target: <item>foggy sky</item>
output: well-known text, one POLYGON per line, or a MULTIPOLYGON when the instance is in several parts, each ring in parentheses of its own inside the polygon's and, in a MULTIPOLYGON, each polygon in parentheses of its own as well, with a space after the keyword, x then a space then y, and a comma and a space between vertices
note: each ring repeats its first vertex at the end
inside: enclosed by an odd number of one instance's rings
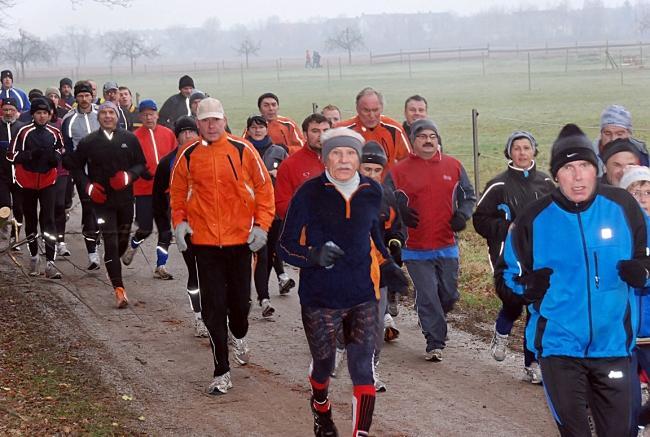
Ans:
MULTIPOLYGON (((305 21, 311 18, 345 16, 357 16, 362 14, 436 12, 450 11, 463 15, 467 15, 499 6, 507 10, 535 5, 539 8, 555 6, 561 1, 477 0, 400 0, 396 1, 360 0, 324 0, 319 10, 315 10, 314 2, 291 0, 247 0, 243 1, 201 0, 134 0, 129 8, 114 7, 109 8, 88 0, 73 9, 69 0, 16 0, 16 5, 7 13, 3 11, 3 16, 8 18, 9 26, 3 30, 22 28, 43 38, 58 33, 68 26, 79 26, 101 31, 128 29, 157 29, 177 25, 184 25, 188 27, 198 27, 210 17, 216 17, 223 28, 229 28, 238 24, 249 26, 261 22, 274 15, 283 21, 305 21)), ((603 0, 604 5, 617 7, 625 0, 603 0)), ((582 7, 584 0, 567 0, 570 7, 582 7)))

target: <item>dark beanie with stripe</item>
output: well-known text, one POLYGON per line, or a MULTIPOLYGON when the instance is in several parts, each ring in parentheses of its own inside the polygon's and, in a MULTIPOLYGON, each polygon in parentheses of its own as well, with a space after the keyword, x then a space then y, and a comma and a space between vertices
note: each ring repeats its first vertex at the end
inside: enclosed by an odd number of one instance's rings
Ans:
POLYGON ((598 159, 590 141, 581 129, 576 124, 567 124, 561 130, 551 149, 551 153, 550 170, 553 177, 556 177, 557 173, 561 167, 570 162, 581 160, 588 161, 598 169, 598 159))

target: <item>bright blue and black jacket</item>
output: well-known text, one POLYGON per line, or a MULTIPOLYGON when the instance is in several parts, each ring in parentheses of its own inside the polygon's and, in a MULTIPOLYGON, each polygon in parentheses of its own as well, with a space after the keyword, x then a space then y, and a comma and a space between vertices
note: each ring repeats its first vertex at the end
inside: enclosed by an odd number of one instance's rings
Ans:
POLYGON ((646 226, 643 213, 634 198, 623 189, 598 184, 593 198, 577 204, 567 199, 559 189, 533 203, 516 219, 507 236, 503 255, 499 260, 495 273, 495 284, 501 299, 525 304, 523 297, 524 289, 516 278, 532 271, 547 267, 553 269, 549 288, 541 302, 529 305, 531 317, 527 327, 527 347, 541 357, 562 356, 581 358, 628 357, 636 340, 635 291, 618 276, 617 263, 622 260, 637 259, 649 267, 646 226))
POLYGON ((370 274, 371 262, 371 239, 384 258, 390 258, 383 241, 383 233, 379 225, 379 216, 382 199, 382 188, 378 183, 361 175, 359 186, 347 201, 323 172, 320 177, 316 177, 305 182, 293 196, 285 219, 278 252, 284 261, 300 268, 299 294, 301 306, 339 309, 352 307, 376 299, 374 287, 370 274), (345 253, 330 269, 309 262, 309 251, 311 247, 320 248, 328 241, 334 241, 345 253))

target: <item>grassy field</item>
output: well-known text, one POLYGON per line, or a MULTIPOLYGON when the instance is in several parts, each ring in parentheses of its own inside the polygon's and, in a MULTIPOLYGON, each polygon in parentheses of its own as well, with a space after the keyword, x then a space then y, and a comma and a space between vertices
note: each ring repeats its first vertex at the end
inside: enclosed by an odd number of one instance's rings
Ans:
MULTIPOLYGON (((429 114, 438 124, 446 152, 462 160, 468 172, 473 178, 471 111, 473 107, 479 111, 480 177, 480 191, 488 179, 504 169, 505 161, 502 152, 506 138, 515 128, 532 131, 540 144, 539 168, 547 169, 550 146, 562 125, 575 121, 592 139, 598 135, 599 116, 603 108, 612 103, 624 104, 632 113, 637 137, 646 140, 650 133, 650 71, 640 67, 627 67, 622 70, 604 70, 604 57, 570 55, 566 73, 564 56, 554 58, 540 53, 531 56, 531 88, 529 92, 528 61, 526 54, 522 52, 518 57, 485 59, 485 73, 481 59, 428 62, 413 62, 410 67, 407 63, 343 66, 341 72, 335 60, 328 76, 327 68, 312 70, 299 69, 253 68, 242 72, 239 68, 216 72, 186 72, 192 75, 198 88, 222 100, 234 132, 241 133, 247 116, 256 112, 256 97, 266 91, 275 92, 280 98, 281 113, 300 122, 312 109, 312 102, 322 107, 331 103, 342 108, 344 116, 354 116, 354 97, 361 88, 370 85, 383 92, 386 98, 385 114, 401 121, 404 98, 416 93, 424 95, 429 100, 429 114)), ((491 276, 484 241, 471 231, 464 234, 462 244, 463 254, 461 279, 465 305, 485 309, 491 314, 498 305, 491 291, 491 276)), ((143 98, 153 98, 160 103, 177 89, 179 73, 169 74, 148 73, 134 76, 112 77, 120 84, 126 84, 143 98)), ((25 89, 57 83, 59 78, 53 78, 49 82, 41 80, 17 84, 25 89)), ((100 85, 110 77, 94 77, 100 85)))

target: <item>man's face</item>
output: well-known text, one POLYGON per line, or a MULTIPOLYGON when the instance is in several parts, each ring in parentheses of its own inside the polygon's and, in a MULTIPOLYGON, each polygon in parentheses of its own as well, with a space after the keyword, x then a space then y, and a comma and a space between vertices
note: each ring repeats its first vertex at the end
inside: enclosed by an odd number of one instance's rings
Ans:
POLYGON ((265 138, 268 132, 267 126, 253 122, 249 128, 247 130, 249 134, 254 140, 259 141, 265 138))
POLYGON ((630 192, 637 201, 646 214, 650 215, 650 181, 642 181, 633 183, 626 191, 630 192))
POLYGON ((154 129, 159 117, 158 112, 152 109, 145 109, 139 113, 141 121, 144 127, 150 129, 154 129))
POLYGON ((639 158, 631 152, 627 151, 623 151, 615 154, 610 157, 605 164, 606 178, 611 185, 618 186, 620 180, 627 165, 639 165, 640 163, 639 158))
POLYGON ((109 89, 111 90, 107 90, 104 94, 104 97, 106 101, 110 101, 116 104, 118 104, 118 90, 116 89, 109 89))
POLYGON ((191 86, 185 86, 180 89, 181 94, 185 97, 190 97, 191 94, 194 88, 191 86))
POLYGON ((308 126, 308 130, 304 133, 307 140, 307 145, 312 149, 319 151, 323 148, 320 140, 322 133, 330 129, 330 124, 327 122, 318 123, 314 122, 310 122, 308 126))
POLYGON ((322 115, 328 120, 329 120, 333 127, 337 123, 341 121, 341 116, 339 111, 335 109, 330 109, 332 110, 323 110, 322 115))
POLYGON ((226 119, 219 119, 211 117, 202 120, 198 120, 197 124, 202 138, 209 142, 212 142, 217 140, 225 133, 226 119))
POLYGON ((528 169, 532 164, 534 156, 534 150, 531 143, 529 139, 523 138, 518 139, 514 140, 511 146, 510 155, 513 163, 515 167, 522 169, 528 169))
POLYGON ((380 100, 376 94, 371 94, 361 97, 358 102, 356 109, 361 122, 365 127, 371 129, 375 127, 379 124, 381 115, 383 108, 380 100))
POLYGON ((72 88, 70 85, 66 84, 65 84, 61 86, 60 91, 63 97, 67 97, 71 95, 72 95, 72 88))
POLYGON ((614 125, 605 125, 601 130, 601 147, 608 143, 617 139, 621 138, 626 139, 630 138, 630 131, 623 127, 614 125))
POLYGON ((2 113, 3 121, 7 123, 12 123, 18 118, 19 114, 16 107, 7 104, 2 106, 2 113))
POLYGON ((381 184, 382 182, 382 175, 384 168, 382 165, 374 163, 361 163, 360 166, 360 173, 365 176, 368 177, 381 184))
POLYGON ((92 96, 93 100, 97 98, 97 85, 95 81, 89 80, 88 83, 90 85, 92 92, 92 96))
POLYGON ((431 159, 439 150, 439 140, 437 134, 432 129, 422 129, 415 135, 415 139, 413 143, 413 149, 415 154, 421 158, 426 159, 431 159))
POLYGON ((410 100, 406 105, 404 113, 407 124, 411 125, 415 120, 427 118, 427 107, 424 101, 410 100))
POLYGON ((2 83, 3 87, 7 89, 12 87, 13 83, 13 79, 9 77, 5 77, 2 79, 2 83))
POLYGON ((47 97, 53 101, 55 107, 57 107, 60 99, 58 95, 54 93, 51 93, 46 96, 47 97))
POLYGON ((118 118, 117 114, 114 110, 107 108, 98 111, 98 120, 100 125, 102 129, 109 131, 113 131, 116 129, 118 118))
POLYGON ((132 104, 132 97, 130 92, 128 89, 118 90, 118 95, 119 105, 124 108, 129 108, 132 104))
POLYGON ((182 130, 177 137, 178 145, 182 145, 186 143, 191 139, 198 136, 197 132, 196 132, 192 130, 182 130))
POLYGON ((92 94, 87 92, 81 92, 81 93, 76 94, 75 99, 79 108, 84 112, 88 112, 91 106, 91 105, 93 98, 92 94))
POLYGON ((50 121, 51 115, 52 114, 48 111, 44 110, 37 110, 33 115, 34 122, 37 124, 42 126, 46 124, 50 121))
POLYGON ((195 115, 197 114, 198 106, 202 99, 198 98, 196 98, 190 102, 191 112, 194 116, 195 115))
POLYGON ((260 112, 263 117, 268 121, 272 121, 276 119, 278 114, 279 105, 277 101, 271 97, 267 97, 262 100, 259 107, 260 112))
POLYGON ((336 180, 342 182, 349 181, 355 174, 359 167, 360 160, 356 150, 350 147, 336 147, 331 150, 326 159, 325 165, 330 175, 336 180))
POLYGON ((561 192, 571 201, 577 203, 585 201, 589 199, 595 191, 597 184, 597 169, 593 164, 585 160, 579 160, 567 163, 558 170, 557 179, 561 192))

